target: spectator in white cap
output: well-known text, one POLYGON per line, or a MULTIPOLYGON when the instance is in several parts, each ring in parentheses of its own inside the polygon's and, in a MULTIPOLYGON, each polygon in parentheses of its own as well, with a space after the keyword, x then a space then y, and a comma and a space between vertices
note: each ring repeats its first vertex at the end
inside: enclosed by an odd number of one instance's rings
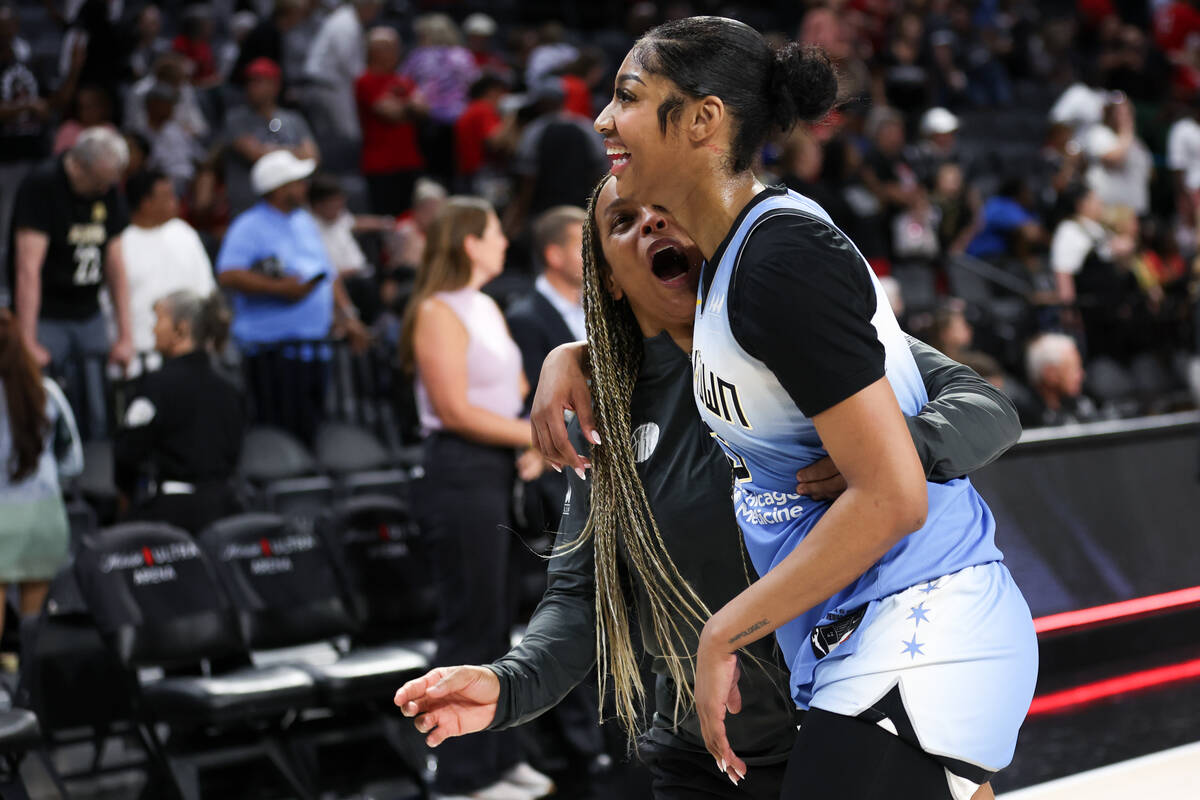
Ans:
POLYGON ((925 112, 920 121, 919 130, 920 138, 918 142, 910 147, 905 155, 906 159, 917 174, 918 178, 928 186, 932 183, 942 165, 948 163, 960 163, 961 159, 958 147, 957 134, 959 127, 959 120, 953 113, 943 107, 934 107, 925 112))
POLYGON ((231 333, 245 356, 253 396, 263 399, 255 410, 259 422, 280 426, 310 440, 323 411, 323 387, 328 349, 309 346, 279 348, 277 343, 320 340, 330 336, 336 321, 355 340, 366 339, 358 315, 337 278, 315 220, 305 207, 308 179, 317 167, 315 159, 299 159, 290 150, 276 150, 257 159, 250 172, 251 184, 260 201, 234 219, 222 243, 216 264, 219 285, 232 293, 234 317, 231 333))

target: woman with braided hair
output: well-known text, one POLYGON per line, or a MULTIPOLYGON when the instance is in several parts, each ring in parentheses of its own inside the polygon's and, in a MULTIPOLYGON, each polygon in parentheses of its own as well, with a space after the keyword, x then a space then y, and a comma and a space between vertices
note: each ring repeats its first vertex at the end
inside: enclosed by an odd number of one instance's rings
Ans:
MULTIPOLYGON (((453 736, 516 726, 543 713, 586 677, 600 655, 603 679, 611 681, 618 717, 631 733, 639 730, 643 698, 631 630, 639 628, 657 674, 651 727, 639 741, 639 754, 651 769, 657 800, 718 797, 774 800, 780 796, 785 764, 795 736, 797 713, 787 685, 787 669, 772 641, 764 638, 748 648, 741 676, 741 712, 729 720, 729 737, 752 768, 737 788, 710 764, 691 702, 693 658, 704 619, 747 587, 751 579, 729 497, 732 480, 729 463, 698 417, 691 394, 692 378, 688 358, 700 261, 699 250, 668 214, 618 198, 614 180, 605 178, 593 194, 584 234, 585 298, 596 406, 605 445, 593 448, 592 476, 586 481, 569 471, 570 488, 545 596, 519 645, 492 665, 440 668, 400 688, 395 701, 435 746, 453 736), (636 606, 637 625, 629 617, 629 607, 636 606)), ((916 341, 911 344, 933 400, 909 421, 912 437, 933 480, 951 480, 990 461, 1015 441, 1020 429, 1011 403, 975 374, 916 341)), ((827 459, 803 471, 798 491, 815 498, 833 496, 842 487, 835 467, 827 459)), ((564 346, 542 371, 549 389, 578 376, 577 346, 564 346)), ((585 449, 584 428, 591 433, 590 406, 582 403, 570 435, 575 447, 585 449)))
POLYGON ((826 54, 791 43, 774 51, 757 31, 733 19, 696 16, 660 25, 638 40, 619 68, 611 101, 594 123, 606 141, 619 196, 632 202, 666 208, 693 238, 705 260, 695 312, 692 344, 693 392, 699 414, 734 465, 734 507, 745 545, 760 578, 706 620, 695 657, 695 704, 707 751, 733 781, 748 769, 728 740, 726 717, 739 711, 738 651, 773 632, 790 671, 789 687, 798 707, 808 709, 790 757, 783 798, 958 800, 990 796, 989 776, 1009 763, 1036 682, 1037 642, 1028 606, 1001 559, 991 512, 967 479, 929 482, 904 419, 928 401, 921 375, 883 292, 865 259, 818 204, 798 194, 760 184, 751 165, 770 133, 824 118, 838 98, 838 79, 826 54), (795 470, 832 455, 848 486, 834 502, 819 502, 793 490, 795 470))

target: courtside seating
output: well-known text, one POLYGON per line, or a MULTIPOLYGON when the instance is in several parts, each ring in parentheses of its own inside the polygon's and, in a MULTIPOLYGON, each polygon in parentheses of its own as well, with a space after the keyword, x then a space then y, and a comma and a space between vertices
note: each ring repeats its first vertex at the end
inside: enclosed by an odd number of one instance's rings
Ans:
POLYGON ((21 762, 28 751, 40 747, 41 738, 36 715, 30 711, 19 707, 0 711, 0 797, 22 796, 24 792, 19 771, 21 762))
POLYGON ((315 720, 296 727, 292 740, 323 791, 348 791, 370 774, 377 778, 403 778, 424 795, 428 791, 424 784, 425 755, 419 737, 395 715, 390 701, 398 687, 429 669, 428 655, 397 644, 350 648, 349 639, 360 627, 330 544, 309 525, 273 514, 249 513, 219 521, 200 535, 201 545, 210 553, 234 604, 243 635, 253 652, 254 662, 288 664, 305 671, 315 681, 322 704, 338 712, 333 719, 315 720), (348 762, 361 759, 348 773, 348 762))
POLYGON ((399 495, 407 490, 409 479, 408 471, 397 467, 393 458, 380 442, 370 432, 356 425, 340 422, 326 422, 317 431, 314 448, 317 462, 323 470, 333 475, 343 495, 378 494, 399 495))
POLYGON ((275 514, 248 513, 218 521, 199 536, 202 547, 209 553, 233 603, 243 636, 259 663, 281 660, 298 664, 314 678, 324 701, 333 706, 381 698, 388 701, 400 684, 428 668, 428 660, 417 651, 399 646, 347 649, 338 639, 358 633, 359 623, 333 555, 323 537, 308 526, 275 514), (270 653, 285 648, 323 644, 327 647, 270 653))
POLYGON ((48 774, 56 782, 99 774, 143 769, 144 763, 108 759, 110 738, 125 738, 138 733, 133 724, 134 712, 125 671, 102 639, 79 589, 73 560, 68 562, 52 579, 40 614, 23 617, 20 622, 21 654, 17 704, 36 712, 44 746, 51 751, 90 743, 93 755, 86 767, 63 773, 43 758, 48 774))
POLYGON ((359 637, 364 641, 383 642, 399 640, 433 657, 432 635, 437 612, 437 589, 432 577, 428 542, 424 539, 405 502, 395 496, 365 495, 347 499, 337 505, 323 522, 329 539, 337 542, 353 599, 364 623, 359 637))
POLYGON ((252 428, 246 433, 238 472, 250 485, 254 494, 254 507, 291 516, 313 518, 330 505, 334 498, 334 485, 328 476, 322 475, 315 460, 302 443, 289 433, 280 429, 263 426, 252 428))
POLYGON ((128 690, 134 698, 137 726, 153 762, 185 800, 200 797, 200 773, 210 766, 269 759, 292 791, 305 798, 314 796, 283 744, 283 723, 291 714, 313 706, 317 687, 307 672, 285 665, 250 667, 233 612, 206 554, 185 531, 160 523, 129 523, 105 529, 83 543, 75 561, 80 589, 99 629, 128 673, 128 690), (147 677, 146 668, 165 668, 174 671, 160 678, 147 677), (165 743, 159 736, 156 723, 168 723, 172 734, 165 743), (180 670, 194 669, 197 674, 175 674, 180 670))

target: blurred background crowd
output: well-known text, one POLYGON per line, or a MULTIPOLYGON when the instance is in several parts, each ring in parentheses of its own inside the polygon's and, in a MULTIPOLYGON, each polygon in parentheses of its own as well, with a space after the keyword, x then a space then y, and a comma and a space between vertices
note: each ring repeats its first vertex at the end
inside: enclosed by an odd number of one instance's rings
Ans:
MULTIPOLYGON (((705 12, 737 17, 781 43, 791 38, 823 47, 840 69, 844 99, 826 120, 769 142, 756 166, 765 182, 784 184, 820 202, 878 272, 905 329, 973 368, 1012 398, 1027 429, 1193 409, 1200 393, 1197 312, 1200 289, 1200 4, 1191 0, 831 0, 738 2, 335 0, 0 0, 0 307, 12 306, 0 325, 0 368, 13 432, 23 423, 51 437, 43 456, 56 456, 103 523, 123 517, 172 520, 193 532, 242 506, 308 511, 361 491, 391 491, 429 467, 452 486, 455 457, 427 463, 414 449, 425 431, 447 431, 472 443, 528 450, 525 414, 546 352, 583 335, 581 239, 586 196, 609 165, 591 120, 608 101, 615 71, 635 39, 658 22, 705 12), (436 294, 475 338, 496 344, 508 330, 518 350, 467 351, 462 385, 432 373, 413 310, 436 294), (39 389, 24 376, 19 345, 54 385, 39 389)), ((537 538, 552 526, 562 487, 527 456, 489 471, 502 507, 516 478, 518 503, 487 512, 537 538)), ((36 504, 58 491, 53 458, 38 466, 38 443, 0 437, 0 452, 20 467, 0 481, 6 497, 47 519, 63 512, 36 504)), ((56 540, 0 582, 27 585, 20 609, 36 613, 66 543, 66 528, 52 519, 56 540)), ((545 564, 533 559, 526 600, 537 600, 545 564)), ((603 748, 586 736, 576 749, 589 764, 603 748)))
MULTIPOLYGON (((0 4, 0 249, 9 265, 7 286, 24 327, 88 321, 103 307, 112 354, 130 376, 152 352, 151 305, 170 289, 212 289, 202 265, 217 264, 229 227, 259 199, 250 169, 262 156, 282 149, 318 171, 294 201, 310 211, 337 277, 330 287, 273 287, 278 299, 308 310, 258 325, 236 276, 219 282, 234 302, 234 340, 243 356, 265 342, 337 336, 392 346, 422 254, 424 233, 449 194, 477 194, 495 207, 510 243, 505 274, 486 289, 505 308, 531 290, 545 265, 533 233, 538 214, 563 205, 578 206, 607 164, 589 121, 606 101, 616 65, 636 36, 662 19, 707 12, 734 15, 780 39, 792 37, 825 47, 842 71, 845 101, 826 122, 775 141, 761 155, 760 172, 822 202, 883 278, 908 329, 1006 388, 1031 426, 1159 412, 1187 403, 1200 188, 1200 11, 1189 1, 860 0, 796 3, 546 3, 316 2, 305 0, 147 4, 110 0, 0 4), (20 231, 40 203, 20 201, 21 186, 47 159, 62 158, 91 127, 111 131, 125 144, 81 153, 77 163, 106 162, 72 183, 115 184, 100 244, 124 239, 125 306, 101 252, 91 273, 53 240, 44 258, 70 260, 66 297, 43 299, 36 319, 19 302, 20 231)), ((39 359, 63 372, 64 358, 103 351, 96 335, 83 347, 71 336, 40 342, 39 359)), ((564 302, 579 305, 570 275, 559 281, 564 302)), ((101 428, 101 411, 91 410, 84 432, 101 428)), ((298 420, 297 432, 311 434, 312 420, 298 420)), ((29 194, 50 192, 35 180, 29 194)))

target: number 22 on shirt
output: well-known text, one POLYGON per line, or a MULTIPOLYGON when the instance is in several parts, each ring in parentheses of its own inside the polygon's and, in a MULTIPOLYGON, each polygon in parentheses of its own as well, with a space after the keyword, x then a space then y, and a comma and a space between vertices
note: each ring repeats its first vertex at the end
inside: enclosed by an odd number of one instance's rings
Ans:
POLYGON ((77 286, 97 285, 101 279, 102 263, 100 247, 93 244, 76 246, 74 253, 74 259, 75 267, 73 275, 73 283, 77 286))

